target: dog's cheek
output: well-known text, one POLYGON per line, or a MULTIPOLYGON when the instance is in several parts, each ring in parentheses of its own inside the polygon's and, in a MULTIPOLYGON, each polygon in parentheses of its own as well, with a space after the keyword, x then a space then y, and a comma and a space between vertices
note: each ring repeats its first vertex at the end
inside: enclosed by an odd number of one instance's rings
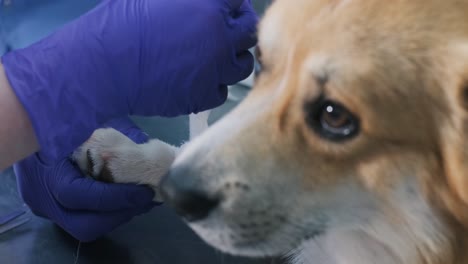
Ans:
POLYGON ((358 174, 363 185, 369 190, 375 193, 386 194, 390 194, 394 192, 397 187, 416 180, 421 180, 421 178, 428 178, 425 176, 421 176, 427 171, 426 168, 429 161, 427 157, 415 151, 414 152, 394 149, 396 150, 383 152, 359 164, 358 169, 358 174))

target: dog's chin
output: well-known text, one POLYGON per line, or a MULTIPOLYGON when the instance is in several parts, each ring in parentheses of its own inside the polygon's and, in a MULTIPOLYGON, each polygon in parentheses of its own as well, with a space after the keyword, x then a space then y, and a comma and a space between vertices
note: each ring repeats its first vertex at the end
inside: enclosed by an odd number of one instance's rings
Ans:
POLYGON ((274 243, 266 239, 262 240, 258 239, 252 240, 245 238, 236 237, 232 232, 218 231, 201 227, 197 225, 191 225, 192 229, 207 243, 211 246, 225 253, 237 256, 254 257, 273 257, 280 256, 294 249, 294 246, 286 244, 274 243))
POLYGON ((210 227, 205 223, 197 223, 188 224, 203 240, 211 246, 225 253, 233 255, 256 258, 269 257, 278 257, 288 255, 295 250, 305 241, 321 236, 324 232, 324 230, 317 230, 317 232, 308 235, 304 234, 283 232, 265 233, 260 235, 259 232, 253 231, 250 235, 240 233, 228 228, 217 228, 210 227))

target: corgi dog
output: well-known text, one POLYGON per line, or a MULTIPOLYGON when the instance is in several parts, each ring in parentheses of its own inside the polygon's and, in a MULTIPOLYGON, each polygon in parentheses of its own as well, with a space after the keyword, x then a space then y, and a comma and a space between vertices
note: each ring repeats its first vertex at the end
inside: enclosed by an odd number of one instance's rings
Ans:
MULTIPOLYGON (((93 149, 98 161, 102 157, 123 157, 125 166, 111 164, 110 171, 114 176, 122 171, 135 173, 131 176, 119 176, 113 180, 149 184, 159 191, 160 196, 180 214, 197 234, 212 246, 231 254, 251 257, 284 255, 294 264, 468 264, 468 0, 276 0, 267 11, 259 26, 258 58, 261 64, 255 86, 245 100, 235 109, 186 145, 179 153, 166 146, 149 146, 125 143, 121 149, 108 151, 99 147, 112 136, 103 137, 83 149, 93 149), (140 162, 164 153, 175 153, 153 177, 148 173, 158 162, 140 162)), ((108 135, 117 133, 107 130, 108 135)))

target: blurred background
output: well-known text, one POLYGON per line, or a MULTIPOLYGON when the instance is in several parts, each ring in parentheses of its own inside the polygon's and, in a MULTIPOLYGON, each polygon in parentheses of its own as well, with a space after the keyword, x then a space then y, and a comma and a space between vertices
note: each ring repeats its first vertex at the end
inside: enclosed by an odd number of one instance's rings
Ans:
MULTIPOLYGON (((11 264, 53 264, 58 263, 105 264, 110 263, 115 264, 124 263, 147 264, 269 264, 282 263, 281 259, 243 259, 225 255, 211 248, 198 238, 171 210, 163 205, 155 208, 150 213, 137 217, 129 223, 122 226, 103 238, 91 243, 82 244, 77 259, 78 242, 48 220, 34 216, 27 210, 18 194, 14 172, 9 169, 0 174, 0 219, 18 210, 26 210, 25 214, 9 224, 18 226, 12 229, 0 223, 0 263, 11 264)), ((22 48, 35 42, 94 7, 100 1, 94 0, 0 0, 0 55, 15 49, 22 48)), ((176 145, 180 144, 188 139, 188 117, 168 118, 145 118, 133 117, 134 121, 151 136, 176 145)), ((210 123, 215 122, 239 103, 248 93, 252 84, 252 76, 239 84, 231 87, 227 102, 222 106, 214 110, 210 118, 210 123)), ((261 15, 271 1, 261 0, 252 0, 256 9, 261 15)))

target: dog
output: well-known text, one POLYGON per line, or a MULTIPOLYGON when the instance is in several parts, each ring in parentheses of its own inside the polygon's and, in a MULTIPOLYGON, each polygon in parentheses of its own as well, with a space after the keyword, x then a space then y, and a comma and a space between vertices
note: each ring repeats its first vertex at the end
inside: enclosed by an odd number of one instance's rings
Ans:
MULTIPOLYGON (((106 152, 103 142, 112 141, 111 131, 91 142, 97 155, 123 157, 131 163, 109 165, 112 176, 124 172, 117 182, 125 182, 150 183, 201 238, 211 245, 230 254, 254 257, 284 255, 294 264, 372 264, 468 264, 468 0, 276 0, 267 11, 259 26, 258 56, 261 65, 254 89, 239 106, 185 146, 180 153, 175 153, 153 180, 146 178, 144 170, 156 169, 140 154, 145 146, 115 142, 129 147, 106 152)), ((154 155, 172 152, 161 146, 155 146, 154 155)))

